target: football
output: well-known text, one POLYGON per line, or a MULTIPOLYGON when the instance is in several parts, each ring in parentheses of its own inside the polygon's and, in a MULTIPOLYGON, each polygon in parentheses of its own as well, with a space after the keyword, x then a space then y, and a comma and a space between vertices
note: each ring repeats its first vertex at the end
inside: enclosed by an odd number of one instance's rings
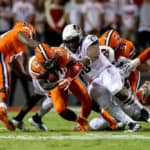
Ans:
POLYGON ((59 74, 55 71, 53 72, 49 72, 48 77, 47 75, 47 80, 50 82, 55 82, 59 80, 59 74))
POLYGON ((70 67, 67 68, 67 75, 66 73, 67 77, 72 77, 72 78, 78 75, 82 69, 82 64, 77 62, 78 63, 76 63, 70 67))

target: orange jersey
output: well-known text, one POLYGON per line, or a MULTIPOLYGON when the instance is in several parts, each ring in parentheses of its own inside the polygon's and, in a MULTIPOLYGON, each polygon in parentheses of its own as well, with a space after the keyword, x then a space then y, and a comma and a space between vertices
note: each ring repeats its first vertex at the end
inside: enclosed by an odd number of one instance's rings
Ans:
MULTIPOLYGON (((132 59, 135 54, 135 48, 132 42, 122 38, 121 41, 121 43, 117 50, 116 49, 115 55, 115 59, 118 60, 120 56, 127 57, 125 58, 132 59)), ((134 91, 134 93, 137 89, 139 85, 140 79, 140 75, 139 71, 135 70, 136 71, 132 71, 128 79, 129 79, 129 80, 131 87, 132 91, 134 91)))
POLYGON ((140 61, 141 64, 144 63, 149 59, 150 59, 150 48, 148 48, 146 49, 138 55, 138 57, 140 61))
MULTIPOLYGON (((122 38, 120 38, 120 42, 118 46, 116 45, 114 46, 118 47, 114 50, 115 54, 115 60, 117 61, 119 58, 120 57, 122 56, 127 58, 132 59, 135 54, 135 48, 132 42, 122 38)), ((134 71, 132 71, 128 79, 129 79, 132 91, 136 91, 139 84, 140 75, 138 71, 136 70, 134 71)), ((113 37, 112 39, 106 34, 108 34, 106 31, 106 33, 102 35, 103 36, 99 38, 99 41, 100 45, 104 45, 106 44, 110 45, 107 43, 113 43, 111 44, 112 46, 114 42, 109 40, 113 40, 113 37), (107 39, 107 35, 108 37, 110 39, 107 39)))
POLYGON ((32 35, 35 31, 33 27, 32 26, 32 25, 22 22, 18 22, 11 30, 5 33, 0 36, 0 52, 3 53, 6 61, 8 63, 10 62, 10 58, 14 55, 25 50, 26 49, 26 45, 24 44, 20 41, 19 40, 17 36, 18 32, 23 32, 27 34, 28 36, 28 37, 32 38, 32 35))
POLYGON ((114 49, 115 56, 115 60, 119 60, 117 59, 121 56, 123 56, 127 58, 132 59, 135 54, 135 48, 132 42, 125 39, 121 38, 118 32, 114 30, 110 30, 106 31, 103 35, 99 37, 98 41, 99 41, 100 46, 104 46, 102 45, 110 47, 113 49, 114 49))
POLYGON ((132 42, 122 38, 121 41, 121 42, 115 53, 115 57, 117 61, 119 57, 122 56, 126 57, 127 58, 132 59, 135 54, 135 48, 132 42))

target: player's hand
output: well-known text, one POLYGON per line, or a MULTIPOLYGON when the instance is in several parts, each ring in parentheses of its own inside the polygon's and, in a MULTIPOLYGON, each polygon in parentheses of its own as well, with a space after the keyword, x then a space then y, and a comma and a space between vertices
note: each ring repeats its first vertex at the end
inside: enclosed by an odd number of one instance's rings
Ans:
POLYGON ((121 56, 116 63, 115 66, 120 68, 125 64, 130 62, 130 60, 128 58, 121 56))
POLYGON ((58 86, 62 89, 67 90, 69 87, 72 81, 72 78, 69 77, 64 79, 59 80, 59 82, 58 86))
POLYGON ((81 63, 86 66, 91 64, 92 62, 91 63, 91 58, 87 56, 85 58, 81 60, 81 63))

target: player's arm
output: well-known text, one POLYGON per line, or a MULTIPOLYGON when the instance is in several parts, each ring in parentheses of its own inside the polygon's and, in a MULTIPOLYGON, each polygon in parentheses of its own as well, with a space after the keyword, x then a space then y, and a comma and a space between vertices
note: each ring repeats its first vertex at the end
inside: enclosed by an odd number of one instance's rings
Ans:
POLYGON ((24 65, 24 61, 25 61, 24 57, 25 57, 23 53, 21 53, 17 55, 16 54, 15 59, 14 57, 10 64, 13 70, 22 78, 24 78, 28 80, 32 80, 30 75, 26 72, 24 65))
POLYGON ((95 62, 99 57, 100 53, 99 49, 99 45, 98 42, 96 42, 94 43, 87 48, 87 57, 86 57, 80 62, 84 63, 82 64, 86 66, 90 64, 91 63, 95 62))
POLYGON ((26 45, 31 48, 35 48, 39 43, 39 42, 35 40, 30 38, 26 33, 20 31, 20 32, 17 33, 17 36, 19 40, 20 41, 26 45))
POLYGON ((138 57, 131 61, 131 62, 134 68, 135 67, 136 68, 137 67, 141 64, 145 63, 149 58, 150 60, 150 48, 145 49, 142 53, 141 52, 138 56, 138 57))

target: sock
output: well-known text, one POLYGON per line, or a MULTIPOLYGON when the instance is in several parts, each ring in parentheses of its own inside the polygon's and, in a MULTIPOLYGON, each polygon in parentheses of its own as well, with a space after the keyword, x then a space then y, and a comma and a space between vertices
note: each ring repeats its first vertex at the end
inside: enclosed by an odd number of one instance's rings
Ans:
POLYGON ((116 129, 117 127, 117 122, 108 112, 103 109, 101 110, 101 114, 105 120, 109 123, 111 129, 116 129))
POLYGON ((142 121, 148 122, 146 121, 148 120, 150 116, 149 115, 149 111, 147 109, 143 108, 141 111, 141 116, 139 120, 142 121))
POLYGON ((75 123, 77 119, 77 115, 71 110, 67 109, 62 112, 58 114, 60 115, 60 116, 69 121, 74 121, 75 123))
POLYGON ((143 104, 144 104, 143 95, 142 91, 139 90, 136 94, 136 96, 137 96, 139 101, 143 104))
POLYGON ((51 98, 50 97, 46 97, 46 99, 44 99, 42 103, 39 111, 37 112, 38 116, 43 117, 46 113, 50 111, 53 105, 52 106, 51 98))
POLYGON ((43 95, 35 94, 34 93, 31 97, 23 107, 16 117, 13 118, 18 121, 22 121, 25 116, 33 107, 40 99, 44 97, 43 95))

